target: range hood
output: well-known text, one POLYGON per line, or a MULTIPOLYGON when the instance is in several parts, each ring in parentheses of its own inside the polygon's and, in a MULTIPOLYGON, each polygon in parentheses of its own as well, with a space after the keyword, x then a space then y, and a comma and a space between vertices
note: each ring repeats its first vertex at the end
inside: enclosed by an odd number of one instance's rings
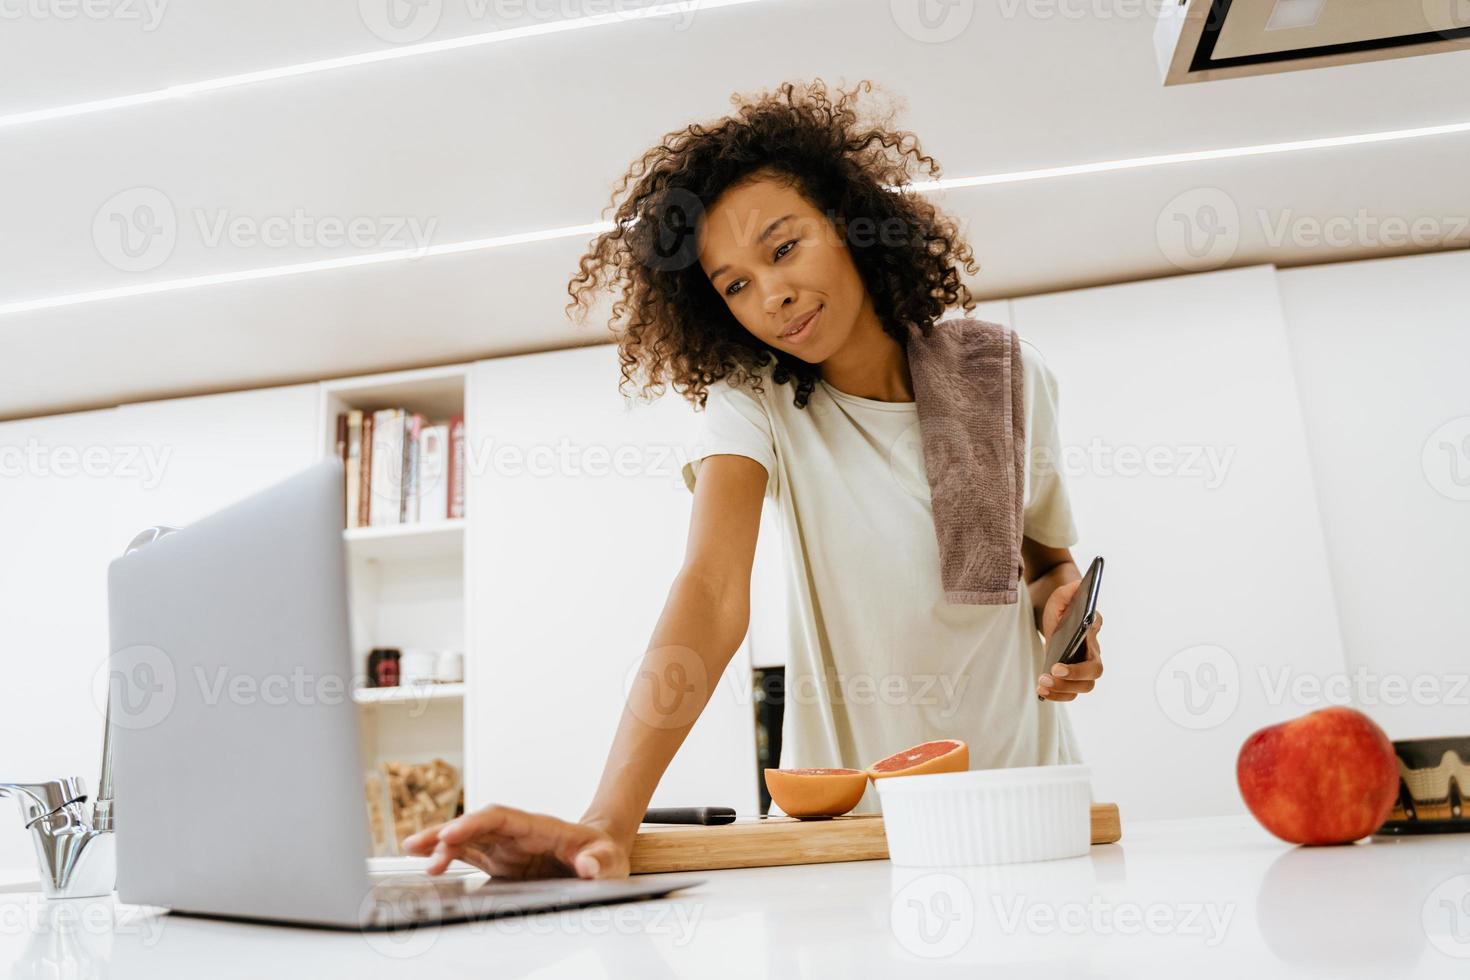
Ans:
POLYGON ((1453 51, 1470 51, 1470 0, 1168 0, 1161 10, 1155 34, 1156 51, 1165 86, 1453 51))

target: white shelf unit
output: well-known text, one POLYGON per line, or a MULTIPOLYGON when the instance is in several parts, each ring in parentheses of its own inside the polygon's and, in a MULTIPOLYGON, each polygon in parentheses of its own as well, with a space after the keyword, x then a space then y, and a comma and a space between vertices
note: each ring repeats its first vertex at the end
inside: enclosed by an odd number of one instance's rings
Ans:
POLYGON ((437 557, 463 557, 465 519, 451 519, 444 521, 420 525, 415 524, 375 527, 352 528, 343 532, 351 558, 378 562, 437 557))
POLYGON ((465 684, 460 683, 438 683, 430 685, 414 685, 385 688, 375 688, 363 687, 353 692, 354 700, 360 704, 371 705, 383 704, 412 706, 423 703, 439 700, 462 699, 465 693, 465 684))
MULTIPOLYGON (((349 580, 354 671, 366 677, 368 655, 374 647, 463 651, 467 679, 471 666, 466 578, 466 538, 472 510, 463 517, 430 523, 344 528, 349 580)), ((439 756, 457 767, 467 784, 474 769, 466 729, 468 684, 456 683, 381 689, 360 686, 353 694, 358 705, 364 764, 370 767, 389 761, 425 762, 439 756)), ((471 433, 469 365, 454 365, 329 380, 321 383, 319 444, 325 456, 336 452, 336 417, 345 411, 396 408, 422 413, 429 423, 446 422, 457 414, 465 416, 467 444, 471 433)))

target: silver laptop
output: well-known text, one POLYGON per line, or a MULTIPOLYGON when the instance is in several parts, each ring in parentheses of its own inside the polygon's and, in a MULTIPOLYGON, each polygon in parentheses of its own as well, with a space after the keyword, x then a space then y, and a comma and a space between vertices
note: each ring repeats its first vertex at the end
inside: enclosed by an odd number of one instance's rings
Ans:
POLYGON ((191 914, 361 929, 390 928, 429 921, 448 922, 656 897, 699 883, 702 879, 666 876, 603 880, 568 878, 516 881, 484 875, 372 874, 357 709, 351 697, 352 664, 342 519, 342 465, 331 458, 108 565, 112 689, 111 703, 119 900, 191 914))

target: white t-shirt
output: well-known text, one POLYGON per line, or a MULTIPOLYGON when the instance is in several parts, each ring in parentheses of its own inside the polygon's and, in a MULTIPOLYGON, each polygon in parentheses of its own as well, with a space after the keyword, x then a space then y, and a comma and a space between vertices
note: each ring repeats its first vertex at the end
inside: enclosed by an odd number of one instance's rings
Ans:
MULTIPOLYGON (((788 638, 780 767, 840 767, 861 769, 906 747, 932 739, 957 738, 968 742, 971 770, 1082 762, 1063 703, 1037 701, 1035 679, 1044 672, 1044 647, 1024 582, 1018 603, 1007 605, 948 604, 943 597, 938 552, 915 403, 887 402, 844 394, 819 379, 804 410, 794 406, 794 384, 775 384, 770 364, 761 371, 763 394, 722 379, 709 387, 698 457, 683 465, 683 478, 691 491, 704 456, 739 454, 760 461, 769 475, 765 494, 777 507, 783 542, 788 638)), ((1056 381, 1037 348, 1022 340, 1027 456, 1023 534, 1048 546, 1071 547, 1078 538, 1060 468, 1056 381)), ((876 793, 871 784, 855 812, 878 812, 876 793)))

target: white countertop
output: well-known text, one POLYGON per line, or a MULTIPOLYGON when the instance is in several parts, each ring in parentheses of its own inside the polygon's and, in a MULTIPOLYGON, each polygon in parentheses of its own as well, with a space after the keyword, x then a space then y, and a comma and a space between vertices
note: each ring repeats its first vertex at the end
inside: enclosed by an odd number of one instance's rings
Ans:
POLYGON ((1025 977, 1131 976, 1220 977, 1465 977, 1470 974, 1470 834, 1377 839, 1341 847, 1295 848, 1274 839, 1246 816, 1155 822, 1126 821, 1123 840, 1080 858, 988 868, 909 869, 878 861, 698 873, 706 883, 664 899, 388 933, 334 932, 174 916, 104 898, 45 903, 37 893, 0 893, 0 961, 9 977, 230 978, 463 976, 606 977, 895 977, 929 963, 956 976, 1009 976, 1013 971, 981 973, 984 966, 1023 967, 1025 977))

